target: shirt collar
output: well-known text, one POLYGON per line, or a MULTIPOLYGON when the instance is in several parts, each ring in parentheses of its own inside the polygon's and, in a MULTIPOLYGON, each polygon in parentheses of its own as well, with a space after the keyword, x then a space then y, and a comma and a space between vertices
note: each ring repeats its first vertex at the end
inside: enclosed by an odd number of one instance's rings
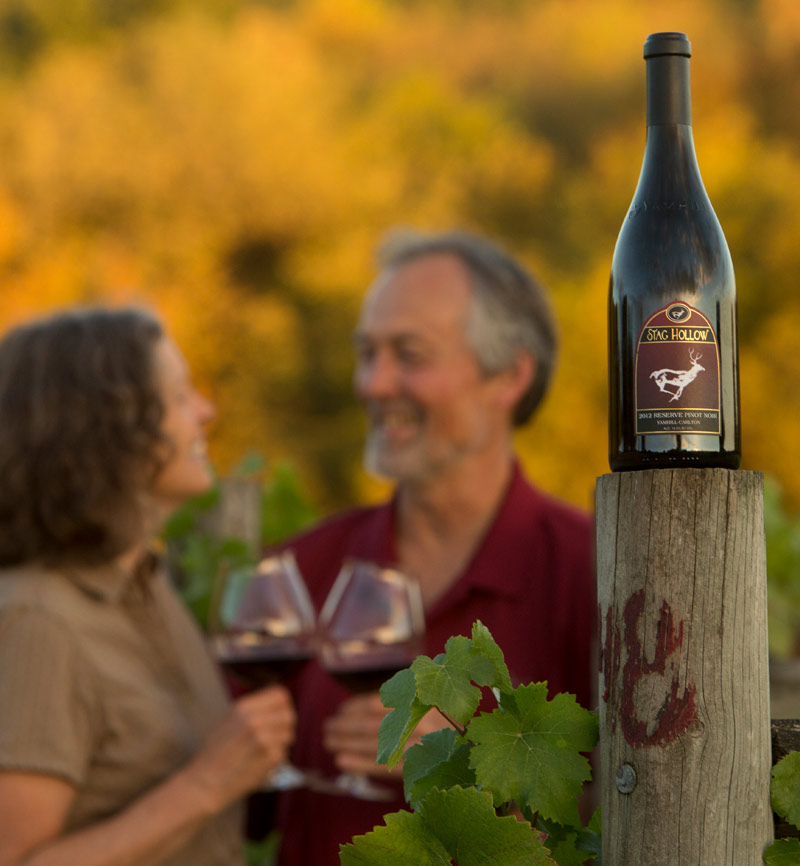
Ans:
MULTIPOLYGON (((534 545, 520 544, 519 539, 533 537, 538 533, 538 516, 541 510, 542 496, 525 478, 517 459, 513 458, 511 475, 506 492, 486 533, 468 564, 456 580, 432 606, 428 615, 434 618, 473 590, 497 597, 515 599, 524 597, 531 590, 531 577, 536 574, 537 564, 530 559, 529 553, 534 545)), ((394 529, 397 501, 397 493, 382 509, 379 515, 381 531, 374 534, 381 539, 384 555, 394 556, 394 529)))
POLYGON ((542 496, 527 480, 523 474, 519 463, 515 458, 512 468, 512 473, 506 493, 488 530, 462 577, 464 582, 498 596, 518 599, 531 591, 531 578, 537 572, 537 563, 530 558, 530 553, 536 544, 520 544, 520 538, 534 539, 538 532, 538 517, 541 510, 542 496))
POLYGON ((75 566, 63 568, 63 573, 77 586, 88 595, 98 600, 114 603, 119 602, 133 581, 139 581, 146 585, 152 581, 160 567, 160 557, 153 552, 148 551, 133 570, 128 570, 115 563, 106 563, 95 566, 75 566))
POLYGON ((537 546, 533 541, 539 532, 539 515, 541 508, 541 496, 528 482, 515 460, 512 476, 505 496, 489 529, 467 570, 469 583, 495 595, 510 598, 522 598, 531 591, 531 581, 539 569, 538 562, 530 555, 537 546))

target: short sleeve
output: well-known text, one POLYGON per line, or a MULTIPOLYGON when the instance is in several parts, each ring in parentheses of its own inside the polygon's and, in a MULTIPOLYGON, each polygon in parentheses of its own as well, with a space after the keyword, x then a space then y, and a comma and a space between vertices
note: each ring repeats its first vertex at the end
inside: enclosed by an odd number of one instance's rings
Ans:
POLYGON ((78 786, 85 778, 90 759, 92 744, 91 680, 74 637, 57 618, 33 607, 0 612, 0 768, 41 773, 61 777, 78 786))

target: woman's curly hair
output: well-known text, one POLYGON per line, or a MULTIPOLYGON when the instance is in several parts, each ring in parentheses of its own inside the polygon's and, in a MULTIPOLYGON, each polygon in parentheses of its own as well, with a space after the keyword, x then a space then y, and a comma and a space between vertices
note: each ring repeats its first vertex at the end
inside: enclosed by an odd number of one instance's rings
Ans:
POLYGON ((130 548, 145 533, 144 495, 160 468, 164 445, 160 430, 164 411, 154 366, 154 349, 164 333, 157 319, 141 309, 82 308, 35 320, 11 330, 0 342, 0 566, 26 562, 91 564, 109 561, 130 548))

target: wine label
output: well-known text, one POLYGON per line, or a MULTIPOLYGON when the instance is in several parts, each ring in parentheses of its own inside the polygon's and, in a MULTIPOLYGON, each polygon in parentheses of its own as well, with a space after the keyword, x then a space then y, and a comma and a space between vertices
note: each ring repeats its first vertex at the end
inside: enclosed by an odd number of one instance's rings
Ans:
POLYGON ((718 342, 712 325, 700 311, 683 302, 673 302, 650 316, 643 326, 637 343, 635 373, 635 423, 637 435, 668 433, 694 433, 720 435, 720 382, 718 342))

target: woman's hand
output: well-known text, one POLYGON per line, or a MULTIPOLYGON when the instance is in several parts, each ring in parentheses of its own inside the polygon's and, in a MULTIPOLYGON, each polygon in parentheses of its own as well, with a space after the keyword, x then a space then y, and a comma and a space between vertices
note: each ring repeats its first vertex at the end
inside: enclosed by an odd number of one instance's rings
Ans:
POLYGON ((77 790, 60 778, 32 773, 0 772, 0 866, 139 866, 157 866, 179 848, 204 822, 259 785, 285 757, 294 736, 295 715, 288 692, 280 686, 255 692, 239 700, 207 739, 197 754, 182 768, 115 816, 72 834, 62 834, 77 790))
POLYGON ((217 811, 258 787, 276 767, 287 759, 288 751, 294 739, 296 717, 288 691, 280 686, 274 686, 245 695, 236 702, 226 717, 209 736, 197 754, 183 771, 185 781, 209 793, 209 809, 217 811))

